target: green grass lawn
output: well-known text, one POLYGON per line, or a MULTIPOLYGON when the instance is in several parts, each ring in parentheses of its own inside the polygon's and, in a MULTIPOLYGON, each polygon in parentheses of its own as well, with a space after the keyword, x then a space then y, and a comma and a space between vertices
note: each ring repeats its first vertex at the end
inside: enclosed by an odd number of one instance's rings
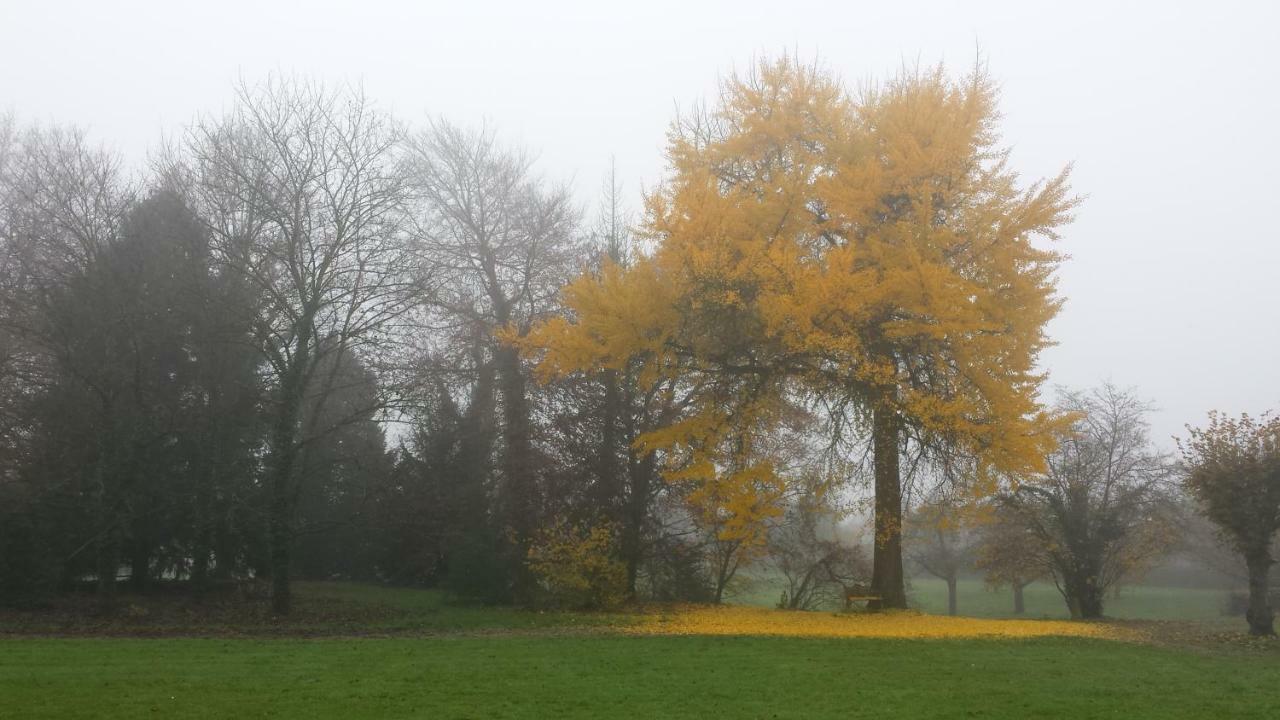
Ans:
POLYGON ((238 718, 261 717, 342 718, 880 718, 1262 718, 1280 717, 1280 665, 1274 655, 1214 655, 1111 642, 1053 639, 1022 641, 931 641, 665 637, 601 637, 443 637, 412 639, 225 640, 213 639, 29 639, 0 641, 0 718, 238 718))
MULTIPOLYGON (((1180 645, 1059 638, 918 640, 759 637, 631 636, 612 631, 640 619, 628 614, 552 613, 455 605, 438 592, 337 583, 298 583, 296 615, 285 621, 271 619, 261 601, 192 598, 179 595, 122 596, 119 615, 109 619, 74 614, 83 598, 64 598, 48 610, 0 613, 0 720, 35 718, 610 718, 878 718, 1025 717, 1048 718, 1280 718, 1280 645, 1192 638, 1180 645)), ((988 594, 977 584, 962 586, 962 612, 1002 615, 1005 594, 988 594)), ((1186 596, 1149 589, 1132 593, 1134 608, 1148 616, 1186 596)), ((922 605, 945 602, 945 588, 915 583, 916 600, 922 605)), ((1040 591, 1027 596, 1031 614, 1054 614, 1054 596, 1040 591)), ((1209 613, 1208 595, 1197 612, 1209 613)))

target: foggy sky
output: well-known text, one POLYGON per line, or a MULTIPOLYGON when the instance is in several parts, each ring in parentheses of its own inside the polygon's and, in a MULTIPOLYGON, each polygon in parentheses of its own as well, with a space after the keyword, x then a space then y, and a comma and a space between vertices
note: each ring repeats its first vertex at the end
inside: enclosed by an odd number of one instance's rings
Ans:
POLYGON ((584 209, 591 210, 612 156, 632 204, 662 176, 664 134, 677 109, 711 96, 719 76, 760 56, 791 52, 820 62, 852 83, 888 76, 904 64, 946 62, 957 73, 970 69, 979 48, 1003 89, 1004 141, 1014 147, 1013 164, 1029 181, 1074 163, 1074 189, 1087 198, 1057 248, 1070 255, 1059 276, 1067 304, 1049 332, 1059 344, 1042 358, 1054 383, 1083 387, 1105 379, 1133 387, 1159 406, 1152 433, 1161 444, 1215 407, 1231 413, 1280 408, 1280 236, 1276 209, 1280 160, 1280 3, 1064 3, 1050 11, 1038 3, 776 2, 399 2, 88 2, 0 0, 0 111, 10 109, 20 120, 80 124, 140 168, 163 135, 173 136, 198 113, 216 113, 229 106, 236 79, 257 82, 272 72, 297 73, 336 83, 361 83, 373 100, 412 124, 438 114, 464 124, 490 122, 504 138, 535 150, 546 178, 571 182, 584 209))

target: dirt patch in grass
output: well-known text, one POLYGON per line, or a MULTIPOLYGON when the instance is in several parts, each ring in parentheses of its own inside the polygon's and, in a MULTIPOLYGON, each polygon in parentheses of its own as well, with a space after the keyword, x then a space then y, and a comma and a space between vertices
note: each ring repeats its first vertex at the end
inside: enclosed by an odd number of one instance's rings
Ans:
POLYGON ((1215 654, 1264 654, 1280 659, 1280 637, 1256 637, 1248 634, 1244 622, 1240 621, 1238 629, 1219 623, 1204 623, 1192 621, 1167 621, 1113 620, 1104 624, 1126 629, 1143 642, 1157 646, 1215 654))

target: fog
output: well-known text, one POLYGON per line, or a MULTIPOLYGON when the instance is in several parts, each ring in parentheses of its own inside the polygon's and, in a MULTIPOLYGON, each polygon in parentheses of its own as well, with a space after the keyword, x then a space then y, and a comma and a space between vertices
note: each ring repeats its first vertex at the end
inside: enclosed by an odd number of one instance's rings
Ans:
POLYGON ((1053 383, 1084 387, 1104 379, 1134 387, 1158 406, 1152 434, 1165 447, 1185 423, 1201 424, 1208 409, 1259 412, 1280 402, 1279 233, 1274 219, 1280 92, 1279 6, 1268 3, 1069 3, 1052 10, 1032 3, 749 3, 451 2, 81 2, 4 0, 0 7, 0 109, 12 110, 20 120, 79 124, 141 167, 151 149, 198 115, 229 106, 237 79, 256 82, 274 71, 360 85, 381 105, 413 124, 438 114, 464 124, 490 123, 506 138, 538 151, 543 174, 570 182, 581 207, 591 209, 612 157, 632 203, 662 177, 664 133, 676 112, 714 94, 718 77, 761 56, 790 52, 819 62, 852 82, 885 77, 904 64, 945 62, 957 72, 969 69, 979 54, 1003 87, 1004 132, 1016 166, 1029 178, 1053 174, 1065 163, 1074 163, 1074 188, 1087 199, 1058 247, 1071 257, 1059 274, 1066 306, 1049 331, 1058 344, 1042 358, 1053 383))

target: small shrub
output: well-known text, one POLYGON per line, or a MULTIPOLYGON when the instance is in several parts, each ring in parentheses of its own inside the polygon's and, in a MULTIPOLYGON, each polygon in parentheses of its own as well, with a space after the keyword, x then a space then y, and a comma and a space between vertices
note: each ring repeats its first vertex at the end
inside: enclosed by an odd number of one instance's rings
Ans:
POLYGON ((469 533, 458 540, 446 560, 443 587, 449 594, 460 600, 490 605, 508 603, 512 600, 508 568, 502 558, 497 540, 488 532, 482 530, 469 533))
POLYGON ((622 602, 626 594, 626 567, 617 559, 613 529, 607 523, 584 528, 560 521, 539 532, 529 552, 528 563, 531 570, 538 577, 545 596, 546 605, 575 609, 596 609, 614 606, 622 602))
POLYGON ((694 543, 673 537, 664 537, 655 541, 643 567, 644 585, 648 590, 649 599, 665 602, 686 602, 707 603, 714 599, 714 586, 707 563, 704 548, 694 543))

